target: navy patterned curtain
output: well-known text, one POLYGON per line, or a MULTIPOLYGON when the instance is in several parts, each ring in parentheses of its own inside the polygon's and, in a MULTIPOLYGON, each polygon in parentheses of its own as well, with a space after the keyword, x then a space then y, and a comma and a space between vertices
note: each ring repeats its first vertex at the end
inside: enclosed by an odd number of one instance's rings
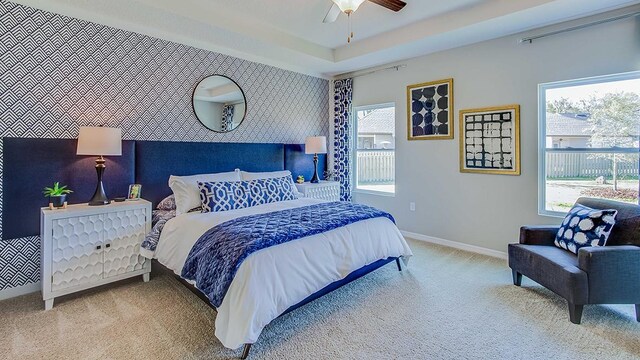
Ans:
POLYGON ((352 85, 353 81, 350 77, 349 79, 339 80, 334 81, 334 147, 333 151, 334 161, 334 171, 336 179, 340 182, 341 188, 341 195, 340 197, 342 201, 351 201, 351 143, 350 124, 352 109, 352 85))
POLYGON ((223 107, 222 118, 222 131, 228 131, 232 129, 233 118, 235 109, 235 105, 226 105, 223 107))

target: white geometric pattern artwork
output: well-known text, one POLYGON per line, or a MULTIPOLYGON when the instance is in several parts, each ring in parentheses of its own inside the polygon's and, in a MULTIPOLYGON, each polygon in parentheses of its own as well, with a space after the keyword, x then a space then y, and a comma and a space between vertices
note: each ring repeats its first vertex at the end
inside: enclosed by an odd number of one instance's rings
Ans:
MULTIPOLYGON (((0 120, 0 209, 2 204, 2 137, 76 138, 79 126, 104 125, 123 128, 123 139, 132 140, 282 143, 303 143, 307 135, 327 135, 329 130, 328 84, 326 80, 143 35, 51 13, 0 0, 0 120), (222 134, 205 129, 194 115, 191 105, 191 94, 198 81, 211 74, 222 74, 234 79, 244 90, 247 100, 247 114, 244 122, 234 131, 222 134)), ((0 290, 39 281, 39 237, 0 241, 0 290)))
POLYGON ((519 105, 507 105, 509 106, 464 110, 460 112, 460 172, 466 172, 514 175, 520 175, 519 144, 519 105))

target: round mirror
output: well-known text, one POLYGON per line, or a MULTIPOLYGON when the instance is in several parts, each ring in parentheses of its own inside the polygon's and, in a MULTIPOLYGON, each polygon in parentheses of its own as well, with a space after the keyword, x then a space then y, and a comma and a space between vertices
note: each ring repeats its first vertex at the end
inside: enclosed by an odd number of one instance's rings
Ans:
POLYGON ((236 82, 225 76, 219 75, 211 75, 200 81, 196 86, 193 93, 192 102, 195 115, 202 124, 209 129, 216 132, 230 132, 239 126, 244 119, 246 112, 246 100, 243 92, 236 82))

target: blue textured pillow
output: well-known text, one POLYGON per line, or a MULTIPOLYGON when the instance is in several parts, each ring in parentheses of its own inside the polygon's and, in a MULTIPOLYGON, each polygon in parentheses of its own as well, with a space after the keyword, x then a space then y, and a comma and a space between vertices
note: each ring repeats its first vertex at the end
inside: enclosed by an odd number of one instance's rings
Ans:
POLYGON ((202 205, 202 213, 226 211, 244 208, 252 206, 248 183, 248 181, 225 181, 221 182, 198 182, 198 186, 200 191, 200 198, 202 205))
POLYGON ((579 248, 593 246, 604 246, 615 223, 615 218, 617 214, 617 210, 611 209, 599 210, 576 204, 568 213, 559 229, 554 242, 557 247, 565 249, 577 255, 579 248))
POLYGON ((283 177, 277 178, 257 179, 249 181, 249 187, 251 195, 251 206, 253 206, 275 202, 298 199, 290 176, 285 176, 283 177))

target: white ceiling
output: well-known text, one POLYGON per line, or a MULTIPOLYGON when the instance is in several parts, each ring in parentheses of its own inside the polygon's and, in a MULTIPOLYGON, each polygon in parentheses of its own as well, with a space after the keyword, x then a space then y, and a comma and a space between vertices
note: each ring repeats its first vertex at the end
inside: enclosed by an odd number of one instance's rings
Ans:
POLYGON ((335 23, 325 24, 321 22, 332 4, 331 0, 60 0, 12 0, 16 2, 58 13, 153 36, 317 76, 330 77, 334 75, 364 69, 442 50, 499 37, 640 3, 640 0, 405 0, 408 6, 396 13, 366 1, 353 16, 354 40, 347 46, 347 18, 343 13, 335 23))

